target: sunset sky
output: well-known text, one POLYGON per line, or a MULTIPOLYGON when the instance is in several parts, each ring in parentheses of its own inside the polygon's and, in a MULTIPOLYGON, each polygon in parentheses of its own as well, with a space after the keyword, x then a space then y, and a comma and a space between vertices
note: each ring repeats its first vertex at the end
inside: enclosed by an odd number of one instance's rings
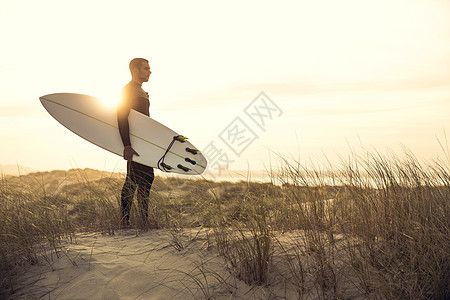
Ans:
POLYGON ((108 105, 115 105, 121 89, 130 79, 127 62, 134 57, 148 57, 152 70, 151 80, 142 87, 150 93, 152 117, 191 139, 192 143, 203 150, 213 145, 229 156, 228 168, 235 170, 260 170, 274 162, 276 153, 306 161, 314 158, 345 156, 353 149, 374 148, 381 152, 401 152, 402 146, 411 149, 419 158, 432 159, 443 154, 438 141, 445 142, 445 130, 450 139, 450 0, 369 0, 231 1, 47 1, 26 1, 0 0, 0 141, 0 165, 17 164, 39 170, 66 169, 78 167, 111 170, 124 170, 124 160, 93 145, 67 130, 51 117, 40 104, 38 96, 58 92, 76 92, 100 97, 108 105), (237 117, 258 136, 238 155, 219 137, 237 117), (261 128, 244 112, 262 92, 278 109, 261 128))

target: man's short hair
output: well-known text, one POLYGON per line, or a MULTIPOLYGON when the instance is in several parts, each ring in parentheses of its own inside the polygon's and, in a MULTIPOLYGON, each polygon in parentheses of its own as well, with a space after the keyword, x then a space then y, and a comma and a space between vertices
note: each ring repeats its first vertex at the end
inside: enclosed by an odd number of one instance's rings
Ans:
POLYGON ((147 59, 143 58, 135 58, 130 61, 129 66, 130 71, 131 71, 136 68, 138 68, 141 64, 142 63, 149 63, 149 61, 147 59))

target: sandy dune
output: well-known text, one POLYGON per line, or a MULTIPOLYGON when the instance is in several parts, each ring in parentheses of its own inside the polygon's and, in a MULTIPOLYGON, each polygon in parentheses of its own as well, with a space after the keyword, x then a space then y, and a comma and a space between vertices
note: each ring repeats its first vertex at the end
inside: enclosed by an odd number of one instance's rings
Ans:
POLYGON ((216 299, 264 299, 264 291, 258 287, 250 287, 232 277, 225 271, 223 260, 213 251, 206 251, 209 246, 206 231, 186 230, 178 234, 179 239, 175 239, 169 230, 156 230, 140 233, 135 230, 126 230, 114 235, 102 235, 98 233, 80 235, 75 242, 63 244, 58 256, 51 254, 39 264, 34 266, 20 278, 20 288, 14 293, 14 298, 24 299, 204 299, 212 296, 216 299), (175 245, 177 240, 183 248, 175 245))

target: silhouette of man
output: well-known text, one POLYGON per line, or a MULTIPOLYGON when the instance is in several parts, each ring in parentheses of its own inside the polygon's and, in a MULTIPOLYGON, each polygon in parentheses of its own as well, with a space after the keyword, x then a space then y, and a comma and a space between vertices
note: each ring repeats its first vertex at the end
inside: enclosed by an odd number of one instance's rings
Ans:
POLYGON ((153 168, 132 161, 134 156, 140 156, 133 148, 130 141, 129 126, 128 118, 131 109, 135 110, 150 117, 149 110, 150 105, 148 93, 142 89, 143 82, 148 82, 151 72, 148 60, 141 58, 135 58, 129 62, 129 66, 132 78, 130 82, 123 87, 121 101, 117 109, 117 117, 119 130, 124 148, 123 153, 123 157, 127 162, 127 176, 121 192, 121 224, 125 227, 130 225, 130 215, 131 207, 134 195, 137 189, 137 198, 139 215, 141 218, 143 227, 148 226, 148 212, 149 194, 154 178, 154 172, 153 168))

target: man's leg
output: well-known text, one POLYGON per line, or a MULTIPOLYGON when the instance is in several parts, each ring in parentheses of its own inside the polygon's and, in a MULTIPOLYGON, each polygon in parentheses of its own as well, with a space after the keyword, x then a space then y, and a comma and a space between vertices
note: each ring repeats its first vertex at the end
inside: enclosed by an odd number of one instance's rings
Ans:
POLYGON ((139 186, 137 198, 138 202, 138 207, 140 216, 144 227, 147 225, 148 219, 148 214, 149 196, 150 188, 142 187, 139 186))
POLYGON ((128 226, 129 224, 131 207, 135 190, 136 188, 136 184, 134 180, 133 179, 133 172, 132 167, 129 162, 128 164, 127 162, 127 174, 125 182, 122 189, 121 196, 121 221, 122 225, 128 226))
POLYGON ((134 168, 139 171, 135 173, 137 182, 139 186, 137 196, 139 213, 141 218, 143 227, 146 227, 148 224, 148 217, 149 195, 150 191, 154 178, 154 171, 152 167, 145 166, 140 164, 134 168))

